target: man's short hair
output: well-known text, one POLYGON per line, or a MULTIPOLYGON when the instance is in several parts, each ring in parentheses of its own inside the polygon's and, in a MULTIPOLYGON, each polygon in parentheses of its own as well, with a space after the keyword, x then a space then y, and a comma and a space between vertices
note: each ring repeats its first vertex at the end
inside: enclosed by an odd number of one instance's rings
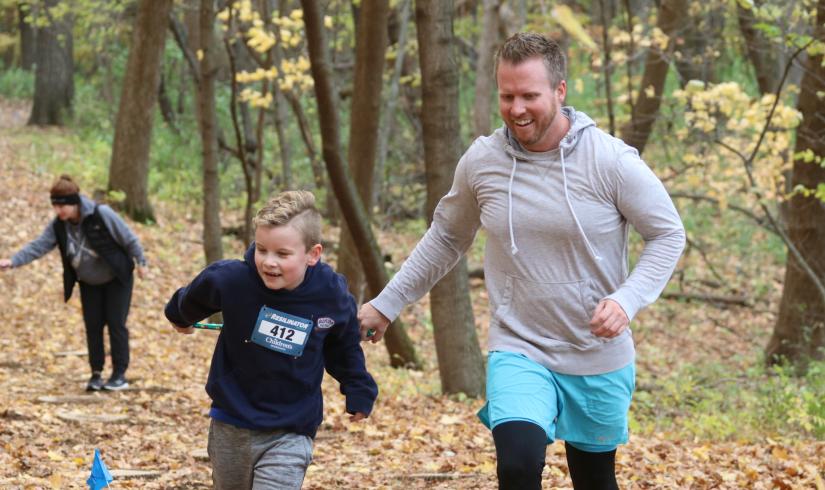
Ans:
POLYGON ((315 205, 315 197, 311 192, 300 190, 298 191, 285 191, 270 199, 257 213, 253 221, 254 227, 265 226, 281 226, 290 225, 301 233, 307 251, 313 246, 321 242, 321 216, 315 205))
POLYGON ((495 74, 502 60, 514 64, 518 64, 532 58, 541 58, 547 71, 552 88, 556 88, 566 77, 566 58, 564 52, 556 41, 538 33, 528 32, 524 33, 517 33, 508 38, 498 50, 495 61, 495 74))

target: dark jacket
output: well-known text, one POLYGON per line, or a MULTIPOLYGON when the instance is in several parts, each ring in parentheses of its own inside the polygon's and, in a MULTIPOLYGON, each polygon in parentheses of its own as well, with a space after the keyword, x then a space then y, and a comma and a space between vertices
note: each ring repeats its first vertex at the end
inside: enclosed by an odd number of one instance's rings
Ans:
MULTIPOLYGON (((47 224, 39 237, 30 242, 14 255, 11 260, 13 267, 20 267, 45 255, 55 248, 59 246, 64 268, 64 297, 66 301, 70 298, 75 282, 80 281, 90 285, 101 285, 118 278, 124 284, 130 280, 135 261, 144 266, 146 262, 139 239, 123 220, 106 204, 98 204, 85 196, 80 195, 80 222, 74 235, 81 235, 83 243, 88 243, 88 248, 94 251, 97 256, 91 256, 82 252, 79 268, 73 267, 67 252, 68 232, 67 227, 72 226, 56 218, 47 224)), ((75 236, 76 241, 81 237, 75 236)))
MULTIPOLYGON (((111 235, 99 213, 99 206, 95 205, 93 213, 85 217, 80 224, 82 231, 89 241, 90 247, 101 257, 112 270, 116 278, 124 285, 129 283, 135 266, 134 262, 128 255, 124 248, 119 245, 111 235)), ((67 253, 67 238, 66 223, 58 219, 54 219, 53 223, 54 231, 61 257, 63 266, 64 300, 68 301, 71 296, 77 277, 75 270, 72 266, 67 253)))
POLYGON ((257 272, 254 262, 254 245, 245 254, 244 260, 223 260, 210 265, 187 286, 176 291, 166 306, 165 314, 172 323, 181 326, 189 325, 219 311, 223 312, 224 324, 217 341, 205 390, 213 401, 210 416, 236 426, 258 430, 281 429, 314 437, 322 418, 323 405, 321 387, 324 368, 340 383, 340 391, 346 396, 346 412, 370 414, 377 395, 377 386, 365 367, 354 298, 348 293, 345 279, 328 265, 320 262, 308 268, 303 283, 293 290, 273 290, 266 287, 257 272), (250 341, 262 305, 287 314, 310 320, 314 324, 302 355, 297 357, 273 351, 250 341))

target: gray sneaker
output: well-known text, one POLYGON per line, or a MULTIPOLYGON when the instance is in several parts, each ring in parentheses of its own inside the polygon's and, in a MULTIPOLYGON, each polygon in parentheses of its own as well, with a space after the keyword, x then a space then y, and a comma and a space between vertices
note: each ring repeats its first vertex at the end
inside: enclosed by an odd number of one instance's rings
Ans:
POLYGON ((112 375, 106 383, 102 387, 103 389, 111 391, 117 391, 126 389, 129 385, 127 381, 123 375, 112 375))
POLYGON ((86 391, 100 391, 104 387, 104 383, 101 376, 101 372, 93 372, 88 382, 86 387, 86 391))

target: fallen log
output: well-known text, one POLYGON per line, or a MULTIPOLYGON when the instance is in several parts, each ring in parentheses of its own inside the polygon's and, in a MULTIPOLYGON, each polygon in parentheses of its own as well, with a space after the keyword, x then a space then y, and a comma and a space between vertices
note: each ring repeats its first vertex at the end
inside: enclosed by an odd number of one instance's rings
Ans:
POLYGON ((662 298, 676 300, 697 301, 744 306, 751 306, 751 302, 749 298, 745 296, 737 296, 719 295, 699 293, 679 293, 667 292, 662 294, 662 298))

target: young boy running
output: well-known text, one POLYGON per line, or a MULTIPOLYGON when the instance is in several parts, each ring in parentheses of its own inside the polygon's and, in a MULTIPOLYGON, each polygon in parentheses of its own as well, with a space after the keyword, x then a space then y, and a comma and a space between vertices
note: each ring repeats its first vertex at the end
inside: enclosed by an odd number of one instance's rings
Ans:
POLYGON ((322 377, 325 368, 339 383, 352 421, 361 420, 370 414, 377 395, 377 386, 365 366, 354 299, 348 292, 345 279, 321 260, 321 219, 312 194, 305 191, 287 191, 270 200, 255 216, 255 242, 247 251, 243 260, 224 260, 211 264, 187 286, 178 290, 166 305, 165 314, 179 333, 192 334, 193 323, 219 311, 223 312, 224 324, 217 341, 206 386, 212 402, 208 446, 214 489, 300 488, 312 456, 312 440, 322 419, 322 377))

